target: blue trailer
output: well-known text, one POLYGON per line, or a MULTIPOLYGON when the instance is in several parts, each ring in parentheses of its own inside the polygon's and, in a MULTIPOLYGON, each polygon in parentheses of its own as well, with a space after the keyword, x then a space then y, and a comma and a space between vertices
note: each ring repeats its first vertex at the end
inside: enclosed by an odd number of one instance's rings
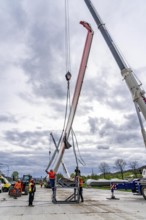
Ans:
POLYGON ((126 182, 115 184, 113 182, 111 186, 112 187, 113 183, 115 187, 114 189, 121 190, 130 190, 133 192, 131 193, 136 193, 143 196, 143 197, 146 201, 146 178, 143 178, 139 179, 135 179, 129 182, 126 182))

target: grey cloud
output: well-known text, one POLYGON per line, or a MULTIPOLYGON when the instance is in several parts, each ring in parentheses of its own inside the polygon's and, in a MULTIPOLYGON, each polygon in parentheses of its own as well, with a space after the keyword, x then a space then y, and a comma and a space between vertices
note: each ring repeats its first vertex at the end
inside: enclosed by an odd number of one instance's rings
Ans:
POLYGON ((26 23, 26 15, 22 5, 22 2, 17 0, 16 1, 12 1, 6 0, 5 1, 1 1, 1 5, 0 20, 1 26, 2 28, 0 34, 0 38, 3 38, 9 40, 16 40, 16 35, 17 33, 20 37, 19 32, 20 34, 22 30, 24 30, 26 23), (5 25, 2 24, 6 23, 5 24, 5 25))
POLYGON ((14 131, 7 131, 3 134, 5 135, 4 138, 10 143, 15 145, 20 146, 27 148, 32 148, 34 146, 38 146, 39 144, 46 145, 48 144, 47 138, 48 140, 49 133, 48 131, 44 131, 28 132, 30 131, 24 132, 20 132, 16 130, 14 131), (46 139, 44 143, 44 140, 41 139, 45 137, 46 139))
POLYGON ((122 81, 122 78, 120 74, 120 70, 116 77, 118 78, 117 80, 117 84, 111 85, 108 81, 109 76, 111 75, 111 78, 114 77, 113 70, 109 68, 109 69, 106 67, 102 67, 104 68, 99 69, 97 73, 97 78, 93 79, 88 79, 88 81, 85 79, 83 87, 83 91, 82 93, 85 97, 86 95, 86 100, 90 102, 94 100, 96 100, 102 104, 103 104, 111 108, 112 109, 123 110, 127 109, 127 111, 131 110, 133 107, 133 105, 131 95, 126 85, 125 81, 122 81), (121 79, 121 82, 118 81, 121 79), (119 73, 119 77, 118 75, 119 73))
MULTIPOLYGON (((27 34, 27 45, 30 50, 30 54, 25 59, 21 60, 21 65, 25 73, 29 77, 28 81, 32 86, 33 91, 36 96, 45 97, 43 98, 50 97, 54 98, 55 97, 64 98, 64 81, 63 83, 65 72, 64 73, 65 65, 64 41, 64 34, 62 24, 60 28, 60 24, 51 18, 54 17, 56 6, 50 7, 49 2, 46 6, 46 8, 43 7, 41 2, 37 1, 38 5, 40 6, 39 10, 34 6, 33 13, 34 17, 30 15, 31 23, 29 28, 29 32, 27 34), (61 80, 61 75, 63 76, 61 80), (39 14, 39 16, 36 15, 39 14)), ((58 10, 61 11, 61 9, 58 10)))
POLYGON ((97 148, 100 149, 105 149, 106 150, 110 148, 108 145, 98 145, 97 148))
POLYGON ((97 133, 97 126, 98 126, 97 122, 97 118, 94 118, 90 117, 89 116, 88 121, 90 128, 90 132, 94 134, 96 131, 97 133))
POLYGON ((53 79, 51 82, 46 82, 46 81, 45 79, 43 83, 38 86, 33 83, 33 88, 36 95, 37 96, 44 97, 44 98, 48 97, 53 99, 53 97, 58 98, 61 100, 65 97, 65 91, 66 93, 64 86, 60 82, 54 81, 53 83, 53 79))
POLYGON ((6 122, 11 123, 17 123, 17 118, 16 120, 15 116, 9 115, 0 115, 0 123, 4 122, 8 123, 6 122))
POLYGON ((33 151, 33 155, 31 151, 27 151, 26 150, 22 151, 16 151, 12 153, 2 152, 0 152, 0 158, 4 158, 0 161, 4 164, 6 164, 6 167, 3 167, 2 170, 5 170, 5 174, 8 173, 8 171, 10 176, 14 170, 15 172, 15 170, 19 172, 20 178, 23 174, 27 174, 29 173, 35 177, 45 176, 45 170, 47 166, 49 158, 49 154, 47 151, 43 151, 43 153, 42 154, 42 150, 37 151, 33 151), (6 171, 7 168, 7 172, 6 171))
MULTIPOLYGON (((136 112, 132 114, 125 114, 124 117, 126 120, 126 124, 125 124, 128 130, 131 131, 131 130, 139 128, 140 124, 139 126, 139 123, 136 112)), ((123 129, 125 130, 124 126, 123 129)))
POLYGON ((104 119, 102 118, 98 119, 97 124, 99 124, 99 126, 98 131, 101 138, 106 138, 111 144, 111 142, 117 144, 123 144, 132 142, 136 141, 134 142, 136 143, 140 137, 139 136, 138 132, 137 132, 139 128, 137 120, 133 120, 134 117, 136 119, 134 115, 130 115, 129 117, 128 115, 124 117, 127 117, 128 119, 128 120, 119 125, 115 123, 109 119, 104 119))

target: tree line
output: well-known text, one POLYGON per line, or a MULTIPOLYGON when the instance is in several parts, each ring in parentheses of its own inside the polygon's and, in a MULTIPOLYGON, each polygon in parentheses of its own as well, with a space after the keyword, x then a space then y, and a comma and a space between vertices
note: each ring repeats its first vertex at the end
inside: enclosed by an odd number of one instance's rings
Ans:
MULTIPOLYGON (((135 178, 139 177, 140 173, 141 171, 142 173, 142 166, 140 169, 138 162, 136 161, 132 161, 128 163, 123 159, 118 159, 114 162, 114 166, 111 167, 109 164, 105 162, 101 162, 98 167, 98 171, 101 173, 99 175, 95 174, 92 171, 92 174, 87 176, 84 176, 85 179, 91 178, 96 179, 100 178, 109 179, 114 177, 118 177, 119 178, 124 179, 124 174, 125 174, 127 170, 128 172, 127 167, 128 167, 130 171, 129 173, 135 178), (114 171, 113 173, 113 169, 117 171, 116 172, 114 171), (115 174, 118 173, 118 175, 115 174), (120 173, 120 178, 119 176, 120 173)), ((12 175, 11 176, 12 180, 17 180, 19 176, 19 173, 17 171, 13 171, 12 175)), ((58 173, 57 176, 58 179, 64 176, 60 173, 58 173)), ((75 174, 73 172, 71 175, 72 179, 73 178, 75 174)))
MULTIPOLYGON (((114 167, 113 165, 112 169, 114 169, 119 172, 120 172, 122 180, 123 178, 124 180, 124 171, 125 173, 127 166, 133 174, 133 175, 136 179, 138 175, 141 171, 141 168, 140 170, 139 165, 137 161, 132 161, 128 163, 123 159, 117 159, 114 163, 114 167)), ((99 165, 98 170, 99 168, 99 170, 102 174, 105 179, 106 179, 108 173, 109 175, 111 168, 111 167, 107 164, 109 163, 103 162, 102 161, 99 165)))

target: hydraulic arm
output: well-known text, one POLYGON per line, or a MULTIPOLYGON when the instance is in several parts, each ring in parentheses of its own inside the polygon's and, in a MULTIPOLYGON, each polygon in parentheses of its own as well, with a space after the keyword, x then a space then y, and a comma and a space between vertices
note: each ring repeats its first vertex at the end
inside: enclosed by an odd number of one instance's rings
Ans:
POLYGON ((76 111, 79 98, 82 86, 83 81, 86 68, 88 59, 91 46, 93 36, 93 32, 91 27, 90 26, 87 22, 81 21, 80 24, 82 24, 88 31, 85 44, 83 53, 81 62, 80 67, 76 84, 73 97, 70 111, 66 127, 64 131, 64 133, 62 141, 61 140, 59 151, 55 160, 55 163, 53 169, 54 169, 56 173, 58 169, 62 160, 63 155, 66 147, 65 142, 64 140, 68 141, 74 118, 76 111))
POLYGON ((131 93, 135 106, 138 117, 140 123, 141 129, 145 144, 146 146, 146 136, 144 128, 142 124, 142 122, 140 112, 140 110, 146 120, 146 99, 144 95, 145 93, 146 92, 142 90, 135 77, 132 71, 126 64, 124 60, 120 54, 110 35, 101 19, 93 5, 90 0, 84 0, 95 21, 108 46, 120 69, 121 71, 121 73, 131 93))

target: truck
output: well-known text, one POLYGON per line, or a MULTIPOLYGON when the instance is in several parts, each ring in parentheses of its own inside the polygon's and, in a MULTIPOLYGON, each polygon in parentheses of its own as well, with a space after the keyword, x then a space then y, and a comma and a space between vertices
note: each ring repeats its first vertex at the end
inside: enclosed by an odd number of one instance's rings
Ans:
POLYGON ((133 194, 137 194, 142 195, 145 200, 146 200, 146 169, 143 169, 142 174, 142 178, 134 179, 131 181, 127 182, 123 182, 116 184, 113 182, 112 185, 114 184, 116 190, 131 190, 133 194))
MULTIPOLYGON (((95 8, 90 0, 84 0, 95 22, 110 50, 121 72, 121 74, 127 85, 130 92, 132 96, 133 103, 134 103, 139 122, 140 123, 141 131, 145 146, 146 146, 146 133, 143 124, 142 115, 145 120, 146 120, 146 101, 145 92, 141 87, 142 84, 138 83, 137 79, 133 73, 132 69, 128 67, 124 59, 120 53, 108 31, 105 26, 104 22, 101 19, 95 8)), ((144 169, 142 174, 142 178, 133 180, 132 182, 126 183, 121 183, 117 185, 116 186, 117 189, 130 189, 133 191, 131 192, 136 192, 142 195, 143 195, 144 199, 146 199, 146 169, 144 169)))
POLYGON ((30 179, 32 179, 32 176, 30 174, 27 174, 23 175, 23 176, 21 180, 22 189, 22 193, 25 193, 23 194, 28 195, 29 189, 28 191, 28 187, 30 179))
MULTIPOLYGON (((30 174, 24 174, 21 180, 21 192, 19 193, 20 195, 19 196, 23 195, 21 194, 28 195, 29 191, 29 182, 32 177, 30 174)), ((10 187, 8 192, 9 196, 15 196, 16 192, 16 190, 14 188, 15 182, 13 182, 10 187)))

